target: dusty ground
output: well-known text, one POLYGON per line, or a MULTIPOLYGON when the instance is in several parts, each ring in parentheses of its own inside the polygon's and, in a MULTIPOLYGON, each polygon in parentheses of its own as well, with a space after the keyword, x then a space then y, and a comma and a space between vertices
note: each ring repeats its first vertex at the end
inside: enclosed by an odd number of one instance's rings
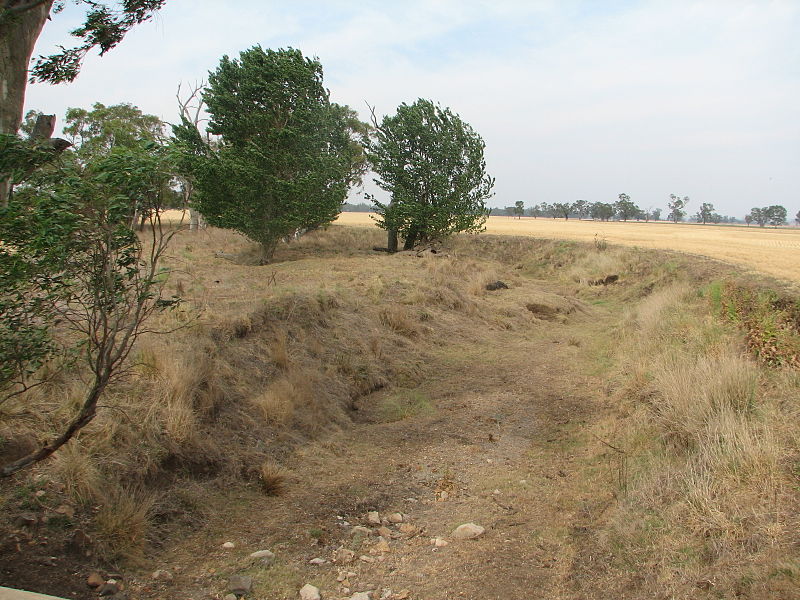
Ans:
MULTIPOLYGON (((605 239, 608 243, 649 248, 673 250, 716 259, 793 282, 800 282, 800 263, 797 259, 800 248, 800 228, 765 228, 740 226, 702 225, 689 223, 651 222, 604 222, 572 219, 528 218, 518 219, 511 217, 491 216, 486 225, 487 233, 554 239, 566 239, 591 242, 595 239, 605 239)), ((373 222, 367 213, 341 213, 338 223, 355 226, 374 226, 373 222)))
MULTIPOLYGON (((148 598, 197 598, 208 592, 223 593, 229 575, 245 573, 254 576, 254 598, 295 598, 301 585, 309 582, 322 588, 324 598, 350 597, 335 578, 341 570, 357 573, 349 581, 351 590, 376 590, 376 599, 385 589, 410 591, 409 598, 540 598, 581 597, 574 561, 584 536, 614 499, 614 460, 600 443, 587 437, 582 425, 601 414, 606 400, 594 347, 585 344, 615 320, 603 309, 584 306, 561 323, 538 320, 517 329, 475 330, 469 343, 444 344, 431 352, 417 394, 425 400, 425 411, 401 420, 386 423, 380 408, 391 389, 360 400, 359 422, 349 429, 325 438, 297 453, 289 464, 295 476, 286 496, 266 499, 243 490, 226 511, 223 507, 202 530, 167 547, 153 564, 178 574, 170 586, 148 586, 137 592, 148 598), (374 556, 369 551, 376 538, 354 539, 346 525, 367 525, 366 512, 403 513, 415 532, 402 535, 394 525, 389 554, 374 556), (438 535, 448 540, 455 526, 472 521, 486 528, 485 536, 435 549, 429 539, 438 535), (340 545, 376 561, 311 566, 308 561, 319 556, 330 561, 340 545), (276 552, 276 562, 268 567, 253 566, 247 555, 263 548, 276 552), (224 541, 234 541, 236 549, 222 550, 224 541)), ((499 303, 521 309, 532 293, 540 294, 544 283, 528 280, 496 295, 499 303)))

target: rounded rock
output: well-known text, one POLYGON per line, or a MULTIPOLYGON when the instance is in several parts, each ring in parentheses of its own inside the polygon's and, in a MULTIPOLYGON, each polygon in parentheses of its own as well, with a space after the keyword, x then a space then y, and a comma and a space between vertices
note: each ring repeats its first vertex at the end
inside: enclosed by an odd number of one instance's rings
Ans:
POLYGON ((305 584, 299 591, 299 598, 302 600, 321 600, 320 592, 318 588, 310 584, 305 584))
POLYGON ((482 526, 469 522, 471 523, 466 523, 459 526, 452 532, 451 537, 455 539, 474 539, 484 534, 485 530, 482 526))

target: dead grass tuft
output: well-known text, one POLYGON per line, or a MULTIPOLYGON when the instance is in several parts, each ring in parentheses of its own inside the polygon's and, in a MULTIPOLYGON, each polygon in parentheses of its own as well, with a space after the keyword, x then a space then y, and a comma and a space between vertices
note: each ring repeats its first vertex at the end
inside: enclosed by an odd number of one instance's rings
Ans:
POLYGON ((107 493, 105 501, 98 510, 93 523, 96 544, 102 556, 111 561, 140 562, 143 558, 150 524, 149 520, 150 512, 154 504, 155 497, 152 493, 140 488, 115 488, 107 493))
POLYGON ((282 426, 289 424, 295 411, 295 406, 304 404, 302 396, 308 392, 307 388, 295 386, 295 381, 288 376, 283 376, 274 381, 264 392, 254 397, 252 401, 260 411, 264 419, 270 424, 282 426))
POLYGON ((290 472, 284 468, 271 461, 267 460, 260 466, 259 473, 259 479, 262 490, 266 496, 279 496, 285 493, 290 472))
POLYGON ((270 350, 270 356, 272 360, 278 368, 284 371, 288 370, 290 366, 290 360, 288 344, 288 335, 286 331, 280 328, 275 334, 270 350))
POLYGON ((83 447, 79 440, 73 440, 53 456, 51 464, 51 474, 54 479, 64 485, 67 496, 77 503, 86 505, 94 502, 101 497, 101 477, 95 462, 83 447))
POLYGON ((379 317, 381 323, 392 331, 408 338, 414 338, 418 336, 420 332, 420 327, 418 323, 410 313, 410 311, 404 306, 396 304, 390 304, 380 308, 379 317))

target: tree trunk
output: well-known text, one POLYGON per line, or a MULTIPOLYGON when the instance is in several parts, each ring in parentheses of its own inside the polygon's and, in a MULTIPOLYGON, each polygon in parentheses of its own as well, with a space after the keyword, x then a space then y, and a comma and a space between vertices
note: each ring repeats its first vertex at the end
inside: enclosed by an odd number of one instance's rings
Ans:
POLYGON ((417 242, 418 235, 418 231, 416 227, 412 227, 409 231, 409 233, 405 240, 404 245, 404 250, 412 250, 417 242))
POLYGON ((38 114, 34 127, 29 137, 29 139, 33 141, 40 140, 48 140, 52 138, 52 135, 55 129, 56 119, 55 115, 38 114))
POLYGON ((190 219, 189 220, 189 231, 197 231, 199 228, 199 213, 194 209, 190 207, 189 210, 190 219))
MULTIPOLYGON (((16 134, 22 119, 29 64, 34 47, 52 7, 53 0, 47 0, 33 7, 17 12, 8 12, 31 2, 27 0, 7 0, 0 5, 0 14, 3 18, 0 22, 0 134, 16 134)), ((10 180, 0 181, 0 206, 7 206, 10 189, 10 180)))
POLYGON ((264 265, 269 264, 273 257, 277 247, 279 239, 273 239, 275 240, 264 241, 260 243, 261 255, 259 261, 259 265, 264 265))
POLYGON ((398 250, 398 233, 396 229, 388 229, 388 236, 387 249, 389 253, 396 253, 398 250))

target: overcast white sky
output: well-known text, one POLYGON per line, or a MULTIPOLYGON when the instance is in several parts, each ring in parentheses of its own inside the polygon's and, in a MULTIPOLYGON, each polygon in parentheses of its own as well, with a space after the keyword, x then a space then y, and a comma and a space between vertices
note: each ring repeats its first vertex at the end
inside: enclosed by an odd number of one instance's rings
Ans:
MULTIPOLYGON (((176 120, 176 85, 203 80, 224 54, 233 55, 256 44, 271 48, 292 46, 321 59, 333 101, 353 106, 366 118, 366 101, 382 114, 393 112, 399 103, 423 97, 438 101, 460 114, 485 139, 488 169, 497 181, 491 206, 579 200, 612 201, 623 191, 644 208, 665 206, 670 193, 690 196, 692 214, 702 202, 712 202, 720 213, 742 217, 751 207, 782 203, 793 217, 800 206, 800 0, 641 1, 451 0, 359 1, 171 0, 153 21, 139 27, 105 57, 89 56, 77 81, 66 85, 30 85, 25 106, 63 117, 66 107, 128 102, 170 121, 176 120)), ((34 54, 49 54, 58 44, 70 45, 68 31, 79 24, 83 11, 71 5, 47 24, 34 54)))

